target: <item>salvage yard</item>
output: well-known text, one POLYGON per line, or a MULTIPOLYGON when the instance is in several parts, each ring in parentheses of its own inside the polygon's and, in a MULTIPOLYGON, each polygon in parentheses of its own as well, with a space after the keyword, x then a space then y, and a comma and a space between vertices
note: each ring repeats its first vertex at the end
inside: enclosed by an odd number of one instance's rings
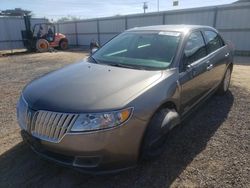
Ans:
POLYGON ((45 53, 34 53, 28 54, 12 55, 5 57, 0 57, 0 187, 116 187, 222 187, 250 187, 250 181, 250 65, 250 58, 236 58, 237 65, 234 66, 230 91, 224 96, 213 96, 206 103, 193 113, 192 117, 187 120, 173 130, 169 136, 164 154, 159 158, 152 162, 144 162, 134 169, 117 174, 101 176, 93 176, 85 175, 71 169, 60 167, 50 162, 42 160, 33 153, 27 145, 23 143, 19 133, 20 130, 17 124, 15 108, 19 95, 23 87, 31 80, 51 71, 75 62, 80 60, 86 56, 86 52, 76 51, 45 53))

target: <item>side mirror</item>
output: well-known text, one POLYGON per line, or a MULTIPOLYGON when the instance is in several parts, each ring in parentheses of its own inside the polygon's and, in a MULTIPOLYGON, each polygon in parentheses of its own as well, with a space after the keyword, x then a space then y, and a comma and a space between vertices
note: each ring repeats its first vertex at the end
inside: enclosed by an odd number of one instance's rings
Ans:
POLYGON ((91 55, 97 51, 100 47, 101 46, 97 43, 99 42, 93 41, 91 41, 90 46, 90 53, 91 55))
POLYGON ((99 48, 95 47, 91 49, 91 54, 92 54, 98 50, 98 49, 99 48))

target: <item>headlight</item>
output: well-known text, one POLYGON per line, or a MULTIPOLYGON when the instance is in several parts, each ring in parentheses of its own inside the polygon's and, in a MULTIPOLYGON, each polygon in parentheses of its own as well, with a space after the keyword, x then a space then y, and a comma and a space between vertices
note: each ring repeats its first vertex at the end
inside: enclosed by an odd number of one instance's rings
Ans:
POLYGON ((80 114, 79 116, 73 125, 71 129, 72 132, 81 131, 91 131, 95 130, 104 129, 115 127, 120 125, 126 121, 130 118, 132 114, 133 108, 128 108, 123 110, 110 112, 104 113, 96 113, 80 114))
POLYGON ((22 95, 21 95, 18 102, 17 107, 17 119, 19 124, 22 129, 27 129, 26 119, 27 115, 28 105, 24 99, 22 95))

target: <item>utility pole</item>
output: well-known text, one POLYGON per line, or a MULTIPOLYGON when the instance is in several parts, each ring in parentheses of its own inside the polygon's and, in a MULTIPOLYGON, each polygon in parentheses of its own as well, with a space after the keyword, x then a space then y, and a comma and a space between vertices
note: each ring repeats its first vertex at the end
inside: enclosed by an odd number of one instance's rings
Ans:
POLYGON ((157 9, 159 13, 159 0, 157 0, 157 9))
POLYGON ((144 14, 146 13, 146 9, 148 9, 148 7, 147 2, 143 2, 143 6, 144 14))

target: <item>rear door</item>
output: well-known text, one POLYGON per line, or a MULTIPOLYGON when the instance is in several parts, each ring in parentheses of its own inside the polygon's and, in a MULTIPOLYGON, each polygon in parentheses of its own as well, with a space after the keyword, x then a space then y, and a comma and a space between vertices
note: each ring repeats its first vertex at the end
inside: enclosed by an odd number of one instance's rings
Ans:
POLYGON ((183 53, 182 55, 182 59, 180 63, 180 73, 179 82, 181 86, 181 100, 180 98, 182 112, 186 112, 194 105, 208 92, 209 88, 208 84, 210 80, 209 80, 207 72, 207 63, 209 59, 207 57, 207 53, 204 38, 201 31, 193 31, 188 37, 184 45, 183 53))
POLYGON ((217 87, 220 83, 224 75, 226 67, 227 61, 229 61, 230 52, 229 51, 223 40, 218 33, 212 30, 204 30, 203 32, 205 39, 207 48, 208 56, 208 66, 207 68, 209 76, 212 80, 210 81, 209 86, 211 90, 217 87))

